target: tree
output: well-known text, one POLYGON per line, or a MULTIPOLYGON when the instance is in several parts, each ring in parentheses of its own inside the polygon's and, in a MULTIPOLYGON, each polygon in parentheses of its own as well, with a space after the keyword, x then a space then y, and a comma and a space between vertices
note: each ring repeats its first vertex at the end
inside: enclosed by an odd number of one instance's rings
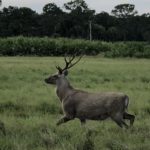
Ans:
POLYGON ((103 26, 107 29, 112 26, 114 26, 116 19, 115 17, 110 15, 106 12, 102 11, 104 12, 99 13, 94 16, 94 21, 95 23, 103 26))
POLYGON ((61 14, 64 12, 54 3, 48 3, 50 4, 46 4, 43 8, 43 13, 46 14, 52 15, 56 16, 61 14))
POLYGON ((88 9, 88 7, 85 1, 83 0, 73 0, 75 1, 71 1, 69 2, 64 4, 64 6, 66 9, 67 10, 73 11, 74 10, 79 9, 79 8, 83 11, 87 9, 88 9))
POLYGON ((117 28, 115 27, 110 27, 107 31, 107 40, 114 41, 118 40, 119 38, 119 34, 120 34, 117 28))
POLYGON ((140 16, 142 17, 150 17, 150 13, 145 13, 140 16))
MULTIPOLYGON (((64 5, 67 11, 65 12, 54 3, 50 3, 46 4, 43 8, 43 14, 38 14, 34 11, 32 9, 23 7, 21 8, 10 6, 7 8, 0 8, 0 36, 2 37, 23 35, 26 36, 43 36, 68 37, 89 39, 90 36, 92 32, 92 38, 94 39, 110 41, 141 41, 145 40, 146 41, 150 41, 150 26, 149 28, 150 22, 150 13, 146 13, 141 15, 136 15, 137 13, 134 8, 134 5, 128 4, 117 5, 112 12, 113 16, 106 12, 102 12, 95 15, 95 10, 91 10, 86 3, 85 0, 72 0, 64 5), (91 25, 91 30, 89 29, 91 25)), ((3 0, 0 0, 1 5, 3 0)))
POLYGON ((88 6, 84 0, 75 0, 64 4, 64 8, 65 6, 66 10, 69 10, 71 15, 75 16, 75 15, 82 18, 82 16, 86 16, 87 18, 85 19, 90 19, 90 21, 95 13, 95 10, 92 10, 88 8, 88 6))
POLYGON ((135 9, 135 5, 131 4, 122 4, 115 6, 115 7, 112 11, 111 13, 117 17, 120 18, 127 18, 131 16, 134 16, 138 13, 135 9))
POLYGON ((149 41, 150 43, 150 30, 147 30, 147 31, 143 33, 143 37, 145 41, 149 41))
POLYGON ((42 35, 52 36, 56 36, 57 35, 58 37, 59 33, 58 32, 60 27, 60 23, 63 18, 64 13, 65 14, 62 10, 62 9, 58 7, 55 3, 50 3, 46 4, 43 8, 43 14, 41 15, 41 19, 39 20, 41 28, 42 35))
POLYGON ((0 34, 3 36, 8 36, 25 35, 30 35, 35 32, 33 32, 33 28, 36 28, 37 24, 36 23, 35 18, 37 14, 32 10, 29 8, 23 7, 21 8, 10 6, 7 8, 3 8, 2 12, 1 13, 0 27, 3 29, 0 34))
POLYGON ((106 33, 105 28, 106 27, 104 27, 101 25, 97 24, 93 24, 92 31, 93 35, 92 33, 93 39, 102 40, 106 39, 105 38, 105 33, 106 35, 105 31, 106 33))
POLYGON ((0 0, 0 7, 2 4, 2 0, 0 0))
MULTIPOLYGON (((78 37, 87 38, 89 37, 88 33, 89 29, 89 21, 93 19, 95 12, 95 10, 92 10, 88 8, 88 6, 84 0, 75 0, 64 4, 64 8, 65 7, 67 11, 71 11, 68 13, 67 19, 68 17, 67 21, 69 18, 70 25, 68 29, 68 32, 71 32, 66 35, 70 35, 72 37, 78 37)), ((66 26, 68 26, 67 24, 66 26)))

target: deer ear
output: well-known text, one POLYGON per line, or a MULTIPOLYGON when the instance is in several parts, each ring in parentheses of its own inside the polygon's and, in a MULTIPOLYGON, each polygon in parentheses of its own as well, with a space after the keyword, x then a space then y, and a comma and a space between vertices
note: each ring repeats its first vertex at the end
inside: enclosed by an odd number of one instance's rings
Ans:
POLYGON ((63 73, 66 77, 68 74, 68 70, 64 70, 63 73))

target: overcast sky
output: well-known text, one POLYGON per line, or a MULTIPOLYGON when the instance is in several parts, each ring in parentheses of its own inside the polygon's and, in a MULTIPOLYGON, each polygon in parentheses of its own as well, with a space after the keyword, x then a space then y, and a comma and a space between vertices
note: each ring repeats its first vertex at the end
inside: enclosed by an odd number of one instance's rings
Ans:
MULTIPOLYGON (((114 7, 115 6, 119 4, 126 3, 134 4, 136 9, 139 13, 140 14, 150 12, 150 0, 85 0, 85 1, 91 9, 95 9, 97 13, 102 12, 100 11, 105 11, 110 13, 111 11, 114 7)), ((2 4, 1 8, 4 7, 8 7, 9 5, 13 6, 24 7, 28 7, 34 10, 39 13, 43 12, 42 11, 42 9, 45 4, 54 2, 56 4, 60 7, 62 8, 63 4, 72 0, 2 0, 2 4)))

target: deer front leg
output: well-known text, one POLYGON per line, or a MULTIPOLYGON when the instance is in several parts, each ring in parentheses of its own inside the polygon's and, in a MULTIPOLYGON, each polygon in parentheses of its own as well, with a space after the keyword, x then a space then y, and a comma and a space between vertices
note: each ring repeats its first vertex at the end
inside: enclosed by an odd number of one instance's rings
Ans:
POLYGON ((71 117, 65 116, 63 117, 58 121, 56 125, 57 125, 57 126, 61 124, 69 121, 75 118, 71 117))

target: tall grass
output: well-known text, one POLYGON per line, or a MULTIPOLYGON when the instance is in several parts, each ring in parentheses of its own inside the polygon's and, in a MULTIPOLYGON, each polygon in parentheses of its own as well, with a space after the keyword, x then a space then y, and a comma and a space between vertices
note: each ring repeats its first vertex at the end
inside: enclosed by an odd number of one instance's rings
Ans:
POLYGON ((63 65, 63 58, 59 57, 1 57, 0 60, 0 121, 4 123, 6 132, 6 136, 4 136, 0 129, 0 150, 45 150, 49 149, 56 150, 85 150, 89 149, 100 150, 150 150, 150 145, 149 141, 150 135, 150 122, 149 118, 150 112, 150 61, 145 59, 106 59, 98 57, 86 57, 81 60, 80 63, 69 71, 68 79, 74 87, 93 92, 106 91, 119 91, 124 92, 130 96, 130 102, 128 111, 136 116, 136 119, 133 128, 126 130, 121 129, 113 122, 109 120, 103 121, 88 121, 85 126, 82 127, 78 119, 69 122, 58 127, 55 125, 57 121, 62 115, 61 105, 55 93, 54 87, 45 84, 44 80, 48 75, 56 72, 55 66, 56 64, 63 65))

